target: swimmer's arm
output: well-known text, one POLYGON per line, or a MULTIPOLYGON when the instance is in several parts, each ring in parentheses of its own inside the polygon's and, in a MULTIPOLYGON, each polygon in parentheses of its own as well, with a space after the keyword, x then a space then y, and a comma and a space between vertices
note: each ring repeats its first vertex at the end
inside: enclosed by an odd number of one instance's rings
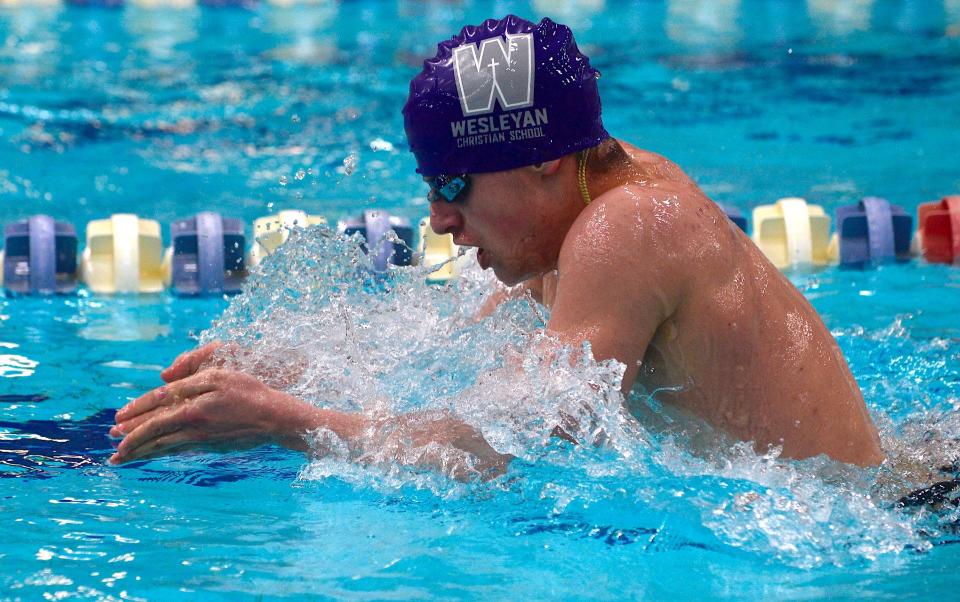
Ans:
POLYGON ((435 469, 458 479, 489 478, 503 473, 511 458, 492 449, 475 429, 445 412, 423 412, 392 416, 373 416, 321 408, 269 387, 250 375, 218 369, 207 369, 149 392, 118 411, 110 435, 123 438, 110 460, 113 465, 194 450, 227 451, 247 449, 266 444, 275 444, 311 454, 324 454, 333 451, 310 443, 309 433, 327 431, 348 447, 351 458, 362 463, 398 463, 435 469))
MULTIPOLYGON (((660 240, 656 234, 656 222, 649 200, 633 196, 589 206, 575 222, 564 243, 558 262, 558 270, 561 276, 547 329, 564 342, 576 346, 586 340, 590 342, 593 355, 596 360, 615 359, 626 365, 622 386, 623 395, 628 395, 639 372, 640 364, 659 327, 674 314, 682 296, 684 266, 677 264, 665 247, 678 244, 676 240, 660 240), (599 245, 597 231, 605 233, 599 245)), ((603 195, 625 195, 622 189, 615 189, 603 195)))
POLYGON ((353 459, 363 464, 388 464, 395 463, 431 469, 461 481, 493 478, 504 473, 512 457, 495 451, 477 430, 445 411, 421 411, 398 415, 383 415, 375 416, 324 409, 300 401, 300 407, 275 426, 280 445, 315 456, 325 456, 329 451, 324 444, 311 443, 307 434, 325 431, 333 433, 339 441, 346 444, 353 459))

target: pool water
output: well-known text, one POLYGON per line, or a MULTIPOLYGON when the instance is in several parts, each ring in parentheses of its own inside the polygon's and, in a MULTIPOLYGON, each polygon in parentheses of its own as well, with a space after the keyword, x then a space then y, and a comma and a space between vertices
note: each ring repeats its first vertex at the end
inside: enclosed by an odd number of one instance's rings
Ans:
MULTIPOLYGON (((897 465, 876 471, 848 469, 819 459, 791 463, 735 443, 692 454, 683 434, 618 412, 615 365, 557 363, 545 378, 528 350, 545 318, 542 309, 515 301, 482 325, 468 319, 487 283, 475 270, 452 287, 429 287, 416 269, 399 270, 386 279, 371 276, 354 244, 317 230, 297 234, 234 299, 180 299, 171 296, 0 298, 0 505, 4 526, 0 560, 0 598, 168 599, 194 593, 207 598, 617 598, 693 596, 744 598, 951 596, 957 587, 958 511, 898 510, 894 503, 904 487, 920 484, 908 466, 951 464, 960 434, 960 269, 916 261, 869 271, 829 269, 791 275, 837 338, 897 465), (105 465, 114 444, 105 434, 115 409, 159 383, 159 372, 181 351, 213 337, 252 343, 262 358, 301 362, 305 373, 287 389, 317 403, 348 409, 374 403, 398 412, 420 407, 454 410, 518 458, 504 479, 463 485, 437 475, 386 465, 363 468, 337 456, 315 461, 274 447, 227 455, 191 454, 118 468, 105 465), (556 408, 573 411, 586 402, 606 433, 605 445, 570 446, 543 435, 556 408), (514 388, 477 378, 512 358, 529 367, 514 388)), ((0 223, 42 212, 82 225, 112 213, 133 211, 163 223, 210 208, 246 221, 290 207, 338 219, 375 207, 418 221, 428 207, 405 142, 399 113, 409 79, 437 42, 465 24, 510 11, 529 18, 547 14, 573 27, 581 46, 600 70, 605 123, 613 134, 674 159, 716 200, 745 210, 787 196, 802 196, 829 211, 867 195, 883 196, 915 215, 917 204, 960 191, 956 125, 960 120, 960 6, 959 2, 601 2, 323 3, 316 6, 170 10, 40 7, 0 9, 0 223)))

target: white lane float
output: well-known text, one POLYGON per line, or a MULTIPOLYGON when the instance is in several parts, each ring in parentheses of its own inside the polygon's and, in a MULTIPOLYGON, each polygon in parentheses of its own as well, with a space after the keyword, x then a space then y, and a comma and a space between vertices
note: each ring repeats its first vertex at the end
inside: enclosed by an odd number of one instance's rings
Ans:
POLYGON ((156 293, 164 290, 164 276, 162 262, 163 249, 160 225, 156 220, 140 219, 136 214, 114 214, 110 218, 88 222, 86 230, 86 245, 81 262, 81 278, 92 292, 105 294, 156 293))
POLYGON ((770 261, 781 270, 822 266, 830 263, 830 219, 819 205, 809 205, 803 198, 789 197, 778 200, 775 204, 757 206, 753 211, 753 240, 770 261))
POLYGON ((324 216, 308 215, 305 211, 295 210, 286 210, 274 215, 262 217, 255 220, 253 226, 253 242, 248 256, 247 263, 250 268, 258 266, 265 257, 272 253, 287 240, 293 228, 305 228, 315 225, 327 225, 327 220, 324 216))
POLYGON ((421 220, 419 228, 420 242, 418 250, 421 264, 429 268, 443 265, 429 274, 428 281, 432 283, 445 283, 458 275, 460 270, 458 265, 459 248, 453 241, 452 235, 448 234, 441 235, 434 232, 430 226, 428 217, 421 220))

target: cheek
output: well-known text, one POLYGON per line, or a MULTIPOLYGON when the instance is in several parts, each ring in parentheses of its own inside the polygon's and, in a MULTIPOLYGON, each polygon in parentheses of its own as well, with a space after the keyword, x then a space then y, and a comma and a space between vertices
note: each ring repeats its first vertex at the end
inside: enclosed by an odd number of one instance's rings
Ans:
POLYGON ((515 253, 517 248, 527 248, 538 239, 538 232, 543 229, 541 216, 535 215, 532 209, 518 193, 515 181, 506 184, 497 181, 496 185, 477 187, 478 199, 483 203, 466 204, 465 215, 469 230, 472 221, 473 231, 478 237, 482 245, 493 250, 511 254, 515 253))
POLYGON ((536 244, 537 239, 534 226, 526 220, 511 215, 502 217, 489 223, 489 231, 485 233, 484 242, 502 261, 511 258, 515 260, 530 254, 536 244))
POLYGON ((511 240, 515 240, 519 237, 524 236, 529 227, 529 223, 524 220, 519 219, 514 215, 507 215, 501 216, 492 224, 496 231, 511 240))

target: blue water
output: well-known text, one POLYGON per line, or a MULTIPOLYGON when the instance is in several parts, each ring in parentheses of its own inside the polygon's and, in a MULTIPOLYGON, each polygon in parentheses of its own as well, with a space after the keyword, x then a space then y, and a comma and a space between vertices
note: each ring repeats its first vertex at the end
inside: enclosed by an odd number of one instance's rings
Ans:
MULTIPOLYGON (((168 599, 193 591, 207 599, 246 597, 391 598, 609 598, 691 596, 750 598, 952 596, 957 586, 957 515, 895 510, 893 490, 917 482, 903 466, 884 473, 840 469, 822 461, 786 462, 737 446, 691 455, 681 437, 621 418, 578 386, 611 378, 611 367, 582 365, 523 382, 529 409, 513 433, 491 407, 516 401, 493 385, 484 399, 458 394, 509 352, 519 354, 544 317, 522 302, 503 309, 495 324, 472 325, 464 317, 483 286, 477 275, 450 289, 425 287, 416 273, 396 274, 390 292, 358 282, 349 244, 309 232, 272 260, 237 299, 182 300, 165 295, 137 297, 0 298, 0 496, 4 541, 0 551, 0 598, 168 599), (307 357, 309 377, 293 387, 307 399, 344 408, 381 396, 398 408, 447 407, 464 414, 520 457, 504 480, 469 486, 400 468, 360 468, 340 459, 309 463, 303 456, 273 448, 221 456, 193 454, 116 469, 104 465, 113 445, 104 433, 115 409, 159 383, 159 370, 202 337, 253 338, 260 333, 265 354, 287 345, 307 357), (586 398, 597 405, 612 438, 604 447, 540 444, 536 420, 556 404, 586 398)), ((164 222, 210 208, 246 220, 282 209, 301 208, 336 220, 375 206, 415 220, 427 213, 423 190, 404 142, 399 112, 409 79, 435 43, 462 25, 511 10, 525 16, 551 15, 571 25, 600 71, 605 121, 611 133, 674 159, 716 200, 746 209, 785 196, 803 196, 829 210, 868 194, 883 196, 914 213, 917 204, 960 191, 957 126, 960 121, 960 3, 947 2, 726 2, 414 3, 346 2, 288 9, 4 8, 0 22, 0 223, 42 211, 77 224, 128 210, 164 222)), ((960 269, 914 262, 866 272, 831 269, 794 276, 844 350, 893 457, 929 467, 952 459, 950 442, 960 437, 960 269)))

